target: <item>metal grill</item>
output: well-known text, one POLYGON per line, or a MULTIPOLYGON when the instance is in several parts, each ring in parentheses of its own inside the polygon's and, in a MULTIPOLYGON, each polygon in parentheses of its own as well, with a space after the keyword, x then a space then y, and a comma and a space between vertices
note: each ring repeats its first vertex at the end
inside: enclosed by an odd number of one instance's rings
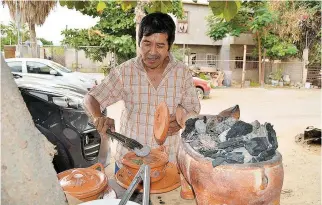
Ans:
POLYGON ((90 130, 86 131, 83 132, 82 137, 82 146, 84 158, 87 160, 92 160, 96 159, 99 153, 100 145, 100 137, 95 128, 90 130))

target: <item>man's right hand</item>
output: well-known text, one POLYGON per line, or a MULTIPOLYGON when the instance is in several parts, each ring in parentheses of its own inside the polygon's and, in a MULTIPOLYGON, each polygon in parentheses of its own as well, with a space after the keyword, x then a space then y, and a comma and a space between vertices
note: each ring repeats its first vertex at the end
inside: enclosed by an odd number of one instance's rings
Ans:
POLYGON ((115 132, 115 123, 114 119, 113 119, 106 117, 98 117, 94 118, 94 125, 101 136, 108 138, 107 137, 107 133, 106 135, 107 130, 112 130, 110 131, 115 132))

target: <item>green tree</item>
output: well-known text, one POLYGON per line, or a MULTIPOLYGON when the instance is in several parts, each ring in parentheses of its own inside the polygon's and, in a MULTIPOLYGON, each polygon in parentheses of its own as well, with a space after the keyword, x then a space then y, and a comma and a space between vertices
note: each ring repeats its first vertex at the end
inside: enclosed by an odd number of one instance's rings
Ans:
POLYGON ((43 44, 44 45, 53 45, 53 42, 51 41, 49 41, 43 38, 38 38, 38 40, 40 40, 43 44))
POLYGON ((266 55, 272 59, 277 58, 279 59, 288 57, 293 56, 297 53, 297 48, 291 43, 285 41, 279 38, 276 34, 272 32, 274 24, 278 19, 276 14, 269 9, 267 2, 261 1, 254 2, 253 0, 249 2, 243 2, 241 7, 236 15, 229 22, 222 18, 217 17, 212 15, 208 19, 209 30, 208 35, 214 39, 214 40, 218 40, 222 39, 228 35, 234 36, 238 36, 242 33, 252 33, 257 46, 256 52, 259 60, 259 80, 262 85, 264 82, 264 72, 262 69, 262 63, 261 65, 263 51, 266 50, 266 55))
POLYGON ((36 1, 32 0, 24 1, 20 1, 4 0, 2 4, 7 4, 12 18, 23 23, 28 23, 29 27, 30 35, 31 48, 32 52, 32 57, 37 57, 36 51, 37 51, 36 33, 35 29, 36 25, 42 25, 45 21, 50 12, 56 5, 56 1, 36 1), (16 19, 16 8, 20 9, 17 11, 20 15, 20 19, 16 19))
POLYGON ((277 2, 271 2, 270 5, 271 10, 278 14, 280 20, 274 24, 274 29, 275 33, 285 40, 289 42, 294 43, 299 51, 297 54, 297 57, 301 58, 303 51, 306 47, 309 49, 309 59, 310 63, 317 63, 321 64, 321 1, 281 1, 277 2))
MULTIPOLYGON (((136 9, 139 7, 135 1, 109 1, 105 2, 93 1, 60 1, 60 4, 69 8, 74 8, 84 14, 94 17, 99 17, 100 19, 98 23, 93 27, 89 29, 68 29, 62 32, 64 36, 63 44, 69 45, 79 49, 83 49, 90 58, 97 61, 102 61, 106 54, 111 51, 116 53, 119 61, 123 61, 135 56, 136 52, 136 24, 133 20, 141 17, 136 9), (100 48, 80 47, 81 46, 100 46, 100 48)), ((161 2, 157 1, 152 4, 147 3, 141 4, 139 1, 140 8, 144 9, 143 15, 148 12, 153 12, 161 9, 164 12, 172 13, 178 16, 182 16, 182 5, 180 1, 175 1, 161 2)))
MULTIPOLYGON (((135 23, 133 22, 134 14, 134 9, 124 11, 116 1, 110 1, 106 2, 106 9, 99 13, 97 10, 98 1, 84 2, 78 2, 68 1, 66 5, 69 8, 75 8, 83 14, 91 16, 94 18, 99 17, 98 23, 94 26, 88 29, 67 29, 61 32, 64 37, 62 43, 71 46, 75 48, 84 50, 87 56, 96 61, 102 61, 108 52, 116 52, 119 61, 133 57, 135 54, 135 23), (83 46, 96 46, 100 48, 90 47, 80 47, 83 46), (81 8, 77 5, 86 5, 81 8)), ((60 3, 64 5, 65 1, 60 3)))
MULTIPOLYGON (((1 40, 1 50, 3 50, 5 44, 6 45, 14 45, 18 44, 18 30, 16 26, 13 22, 10 22, 9 25, 0 24, 1 40)), ((28 29, 26 24, 24 24, 20 29, 19 34, 21 37, 22 42, 23 42, 29 39, 30 37, 28 29)))
MULTIPOLYGON (((93 59, 100 61, 105 56, 106 52, 115 50, 117 54, 125 57, 134 56, 135 52, 131 53, 138 43, 137 41, 138 25, 145 14, 158 11, 165 13, 171 13, 179 18, 183 18, 183 9, 182 2, 178 0, 144 1, 123 1, 119 0, 113 1, 72 1, 60 0, 60 4, 71 9, 75 9, 85 14, 95 17, 100 17, 100 22, 95 27, 88 30, 67 30, 62 33, 66 36, 63 43, 73 46, 77 48, 81 44, 90 45, 89 43, 96 45, 105 46, 108 48, 103 48, 98 51, 90 52, 91 49, 82 48, 93 59), (118 10, 122 8, 123 13, 118 10), (86 31, 88 34, 88 39, 86 36, 86 31), (90 38, 90 42, 86 41, 90 38), (100 53, 98 55, 94 53, 100 53)), ((240 6, 240 1, 212 1, 210 6, 216 15, 229 21, 237 12, 240 6)))

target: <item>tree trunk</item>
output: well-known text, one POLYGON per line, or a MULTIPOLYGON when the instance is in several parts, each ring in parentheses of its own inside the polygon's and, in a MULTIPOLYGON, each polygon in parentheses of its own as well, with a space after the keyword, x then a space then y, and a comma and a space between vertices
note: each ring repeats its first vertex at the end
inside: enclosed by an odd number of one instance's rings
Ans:
POLYGON ((31 53, 33 58, 37 58, 38 57, 37 46, 37 41, 36 36, 35 25, 34 23, 30 23, 30 37, 31 53))
POLYGON ((32 205, 36 204, 57 205, 62 205, 67 204, 65 196, 59 183, 52 162, 54 152, 54 147, 35 127, 30 114, 14 81, 9 68, 4 61, 4 57, 0 54, 1 66, 1 85, 2 89, 1 118, 1 123, 2 127, 1 131, 1 178, 2 182, 1 193, 1 204, 17 204, 32 205))
POLYGON ((138 1, 137 5, 135 9, 135 14, 136 30, 136 53, 138 57, 140 55, 139 50, 139 42, 140 44, 138 36, 139 30, 139 26, 142 19, 145 15, 143 7, 144 7, 144 2, 138 1))
POLYGON ((263 73, 262 66, 262 58, 261 45, 261 41, 260 34, 261 33, 257 32, 258 48, 258 55, 259 59, 257 60, 259 60, 258 64, 259 70, 259 82, 261 86, 264 86, 264 83, 262 73, 263 73))

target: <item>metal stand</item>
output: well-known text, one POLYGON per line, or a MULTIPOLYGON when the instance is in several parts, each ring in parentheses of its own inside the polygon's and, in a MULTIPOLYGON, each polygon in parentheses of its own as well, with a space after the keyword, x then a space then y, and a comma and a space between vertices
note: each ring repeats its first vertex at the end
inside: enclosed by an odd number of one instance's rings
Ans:
POLYGON ((140 168, 133 180, 124 194, 123 197, 120 202, 119 205, 126 205, 126 204, 135 190, 138 184, 143 180, 143 200, 142 205, 149 205, 149 201, 150 185, 150 167, 147 165, 142 164, 140 168))

